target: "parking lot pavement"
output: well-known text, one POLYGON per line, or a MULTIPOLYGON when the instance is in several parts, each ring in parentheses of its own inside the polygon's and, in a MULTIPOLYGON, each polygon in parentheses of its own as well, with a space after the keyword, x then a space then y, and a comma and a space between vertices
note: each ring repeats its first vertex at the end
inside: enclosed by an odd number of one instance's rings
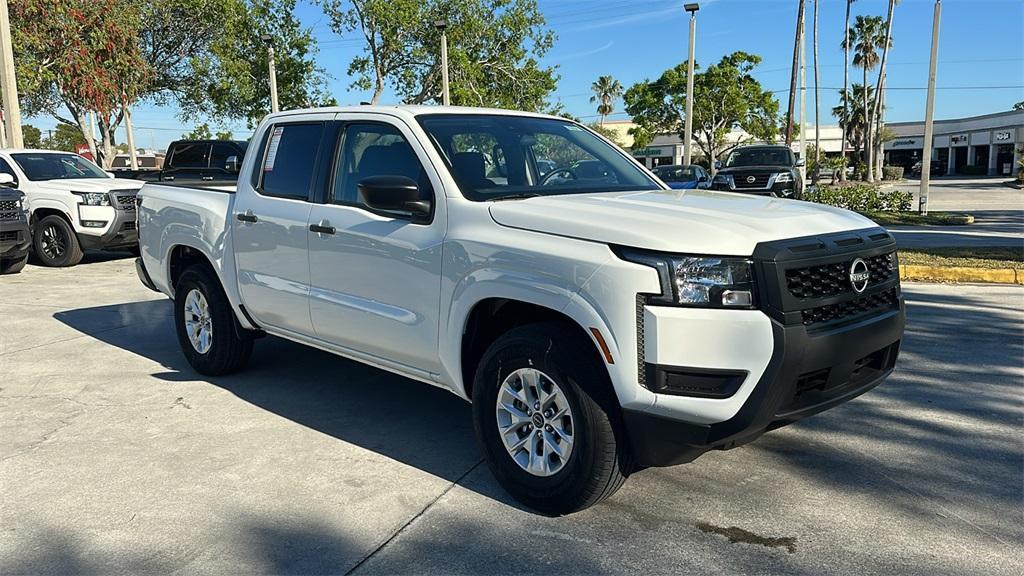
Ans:
MULTIPOLYGON (((1019 247, 1024 251, 1024 191, 1004 185, 1009 177, 980 177, 974 178, 945 177, 931 180, 929 195, 929 207, 930 211, 965 212, 975 216, 975 223, 964 226, 892 226, 888 228, 894 234, 900 247, 909 248, 956 246, 976 247, 987 246, 1000 246, 1019 247)), ((913 205, 916 210, 918 204, 919 180, 914 179, 897 185, 899 189, 912 192, 914 196, 913 205)))
POLYGON ((1021 393, 1024 382, 1024 287, 907 285, 910 322, 897 372, 886 384, 854 401, 730 451, 707 454, 688 466, 641 471, 610 501, 570 517, 546 518, 519 507, 502 492, 480 460, 473 438, 468 405, 448 393, 275 338, 261 340, 247 372, 208 380, 190 370, 177 348, 168 301, 138 285, 129 259, 94 262, 65 270, 31 267, 0 282, 0 574, 116 573, 388 573, 915 574, 1019 574, 1023 572, 1021 393))

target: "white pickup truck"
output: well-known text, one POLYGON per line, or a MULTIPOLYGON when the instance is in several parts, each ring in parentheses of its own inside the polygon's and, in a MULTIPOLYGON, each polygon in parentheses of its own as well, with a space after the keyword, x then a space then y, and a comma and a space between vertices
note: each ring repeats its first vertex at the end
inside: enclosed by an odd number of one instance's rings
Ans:
POLYGON ((688 462, 708 450, 733 448, 773 429, 847 401, 879 384, 895 367, 905 320, 893 237, 856 213, 799 201, 699 190, 671 190, 618 148, 578 123, 543 115, 467 108, 366 106, 289 111, 270 115, 258 126, 234 192, 147 183, 141 191, 139 276, 146 285, 174 299, 178 340, 190 364, 200 373, 218 376, 244 367, 257 336, 267 333, 322 349, 452 391, 472 403, 476 432, 489 467, 503 486, 520 501, 547 513, 569 513, 589 506, 612 494, 633 470, 688 462))
POLYGON ((0 185, 16 188, 25 194, 24 202, 29 211, 32 230, 32 246, 40 262, 48 266, 75 266, 82 258, 85 249, 137 251, 136 208, 136 195, 142 181, 115 178, 82 156, 68 152, 42 150, 0 149, 0 185))

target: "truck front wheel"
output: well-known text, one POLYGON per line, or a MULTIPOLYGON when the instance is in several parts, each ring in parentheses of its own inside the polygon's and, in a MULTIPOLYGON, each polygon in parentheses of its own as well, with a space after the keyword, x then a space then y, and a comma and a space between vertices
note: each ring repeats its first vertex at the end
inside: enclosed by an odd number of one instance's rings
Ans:
POLYGON ((39 221, 35 226, 33 241, 35 254, 45 266, 54 267, 67 267, 77 265, 83 258, 83 252, 73 229, 65 219, 56 215, 49 215, 39 221))
POLYGON ((207 266, 197 265, 184 270, 175 288, 175 323, 180 346, 190 365, 199 373, 209 376, 217 376, 236 372, 246 364, 252 352, 253 340, 239 327, 226 295, 217 279, 207 266))
POLYGON ((591 344, 570 327, 557 323, 538 323, 515 328, 497 339, 484 355, 477 370, 473 388, 473 410, 476 433, 489 468, 503 487, 518 500, 536 510, 550 514, 565 514, 584 509, 608 497, 622 486, 630 470, 630 454, 617 419, 618 407, 607 374, 591 344))

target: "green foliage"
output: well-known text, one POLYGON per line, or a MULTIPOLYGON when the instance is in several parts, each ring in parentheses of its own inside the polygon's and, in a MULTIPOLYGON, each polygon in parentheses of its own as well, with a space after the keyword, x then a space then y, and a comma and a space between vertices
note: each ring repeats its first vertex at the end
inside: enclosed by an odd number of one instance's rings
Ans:
POLYGON ((183 134, 182 135, 181 139, 186 140, 208 140, 213 138, 208 124, 204 123, 196 126, 191 132, 183 134))
POLYGON ((624 148, 624 143, 621 139, 619 133, 598 123, 592 123, 588 125, 588 127, 614 143, 621 148, 624 148))
POLYGON ((840 128, 846 126, 847 130, 847 141, 858 154, 863 148, 865 143, 867 124, 864 118, 869 118, 873 123, 874 119, 873 111, 869 108, 866 112, 862 104, 865 98, 869 101, 874 98, 874 88, 869 85, 865 96, 863 84, 854 83, 851 90, 845 94, 839 90, 840 104, 832 109, 832 113, 839 121, 840 128), (848 107, 849 113, 848 123, 844 118, 844 104, 848 107))
POLYGON ((76 146, 87 143, 78 126, 65 123, 58 123, 55 129, 51 132, 49 131, 48 137, 42 140, 42 147, 46 149, 75 152, 76 146))
POLYGON ((882 191, 878 186, 866 184, 856 184, 844 186, 823 185, 805 190, 804 196, 805 200, 861 212, 881 211, 885 212, 910 210, 913 198, 912 193, 893 189, 882 191))
POLYGON ((554 68, 542 66, 539 61, 553 44, 554 33, 549 30, 535 0, 318 0, 336 33, 346 35, 354 31, 366 41, 364 53, 350 61, 347 71, 356 89, 373 91, 372 102, 377 103, 386 87, 390 86, 404 102, 415 104, 441 102, 440 32, 433 24, 440 19, 447 22, 450 92, 451 103, 455 105, 485 106, 534 111, 544 110, 547 97, 555 90, 557 78, 554 68))
POLYGON ((593 94, 590 98, 591 103, 599 103, 596 110, 601 118, 601 124, 603 124, 605 118, 614 111, 614 102, 623 95, 623 88, 620 82, 611 76, 601 76, 590 86, 593 94))
POLYGON ((32 125, 22 124, 23 143, 25 148, 42 148, 42 137, 41 130, 32 125))
POLYGON ((251 127, 258 123, 270 110, 269 56, 261 35, 270 34, 274 47, 280 109, 335 104, 326 91, 326 76, 314 61, 317 48, 310 29, 302 27, 295 15, 295 0, 233 0, 236 5, 220 17, 221 25, 218 34, 210 44, 208 54, 191 58, 190 63, 197 80, 184 87, 181 102, 184 115, 188 118, 203 116, 220 119, 245 119, 251 127))
POLYGON ((883 166, 883 179, 895 181, 902 180, 904 175, 904 168, 901 166, 883 166))
MULTIPOLYGON (((730 147, 725 138, 730 131, 737 128, 743 129, 757 140, 773 141, 778 131, 779 104, 770 91, 764 89, 751 73, 761 60, 759 56, 742 52, 734 52, 702 72, 694 74, 693 134, 697 144, 707 159, 714 160, 730 147)), ((684 129, 687 82, 687 66, 685 62, 665 71, 656 81, 635 83, 624 95, 625 107, 640 129, 631 132, 636 140, 634 146, 640 147, 649 143, 654 134, 674 132, 683 135, 684 129)))

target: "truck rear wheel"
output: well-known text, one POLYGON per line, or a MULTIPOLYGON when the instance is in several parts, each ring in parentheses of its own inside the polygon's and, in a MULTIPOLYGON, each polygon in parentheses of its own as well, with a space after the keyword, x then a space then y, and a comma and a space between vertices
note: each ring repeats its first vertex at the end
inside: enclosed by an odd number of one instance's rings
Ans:
POLYGON ((34 253, 45 266, 54 267, 67 267, 77 265, 82 259, 84 254, 72 226, 63 218, 56 215, 49 215, 36 223, 33 238, 34 253))
POLYGON ((175 288, 175 324, 180 346, 190 365, 202 375, 217 376, 233 373, 244 367, 252 353, 253 341, 238 324, 230 304, 217 278, 207 266, 198 265, 187 268, 181 275, 175 288))
POLYGON ((595 354, 592 345, 569 327, 558 323, 538 323, 515 328, 496 340, 484 355, 477 370, 473 388, 473 410, 476 433, 489 468, 503 487, 519 501, 541 512, 552 514, 566 514, 587 508, 610 496, 622 486, 630 470, 631 460, 618 418, 618 407, 606 371, 595 354))

